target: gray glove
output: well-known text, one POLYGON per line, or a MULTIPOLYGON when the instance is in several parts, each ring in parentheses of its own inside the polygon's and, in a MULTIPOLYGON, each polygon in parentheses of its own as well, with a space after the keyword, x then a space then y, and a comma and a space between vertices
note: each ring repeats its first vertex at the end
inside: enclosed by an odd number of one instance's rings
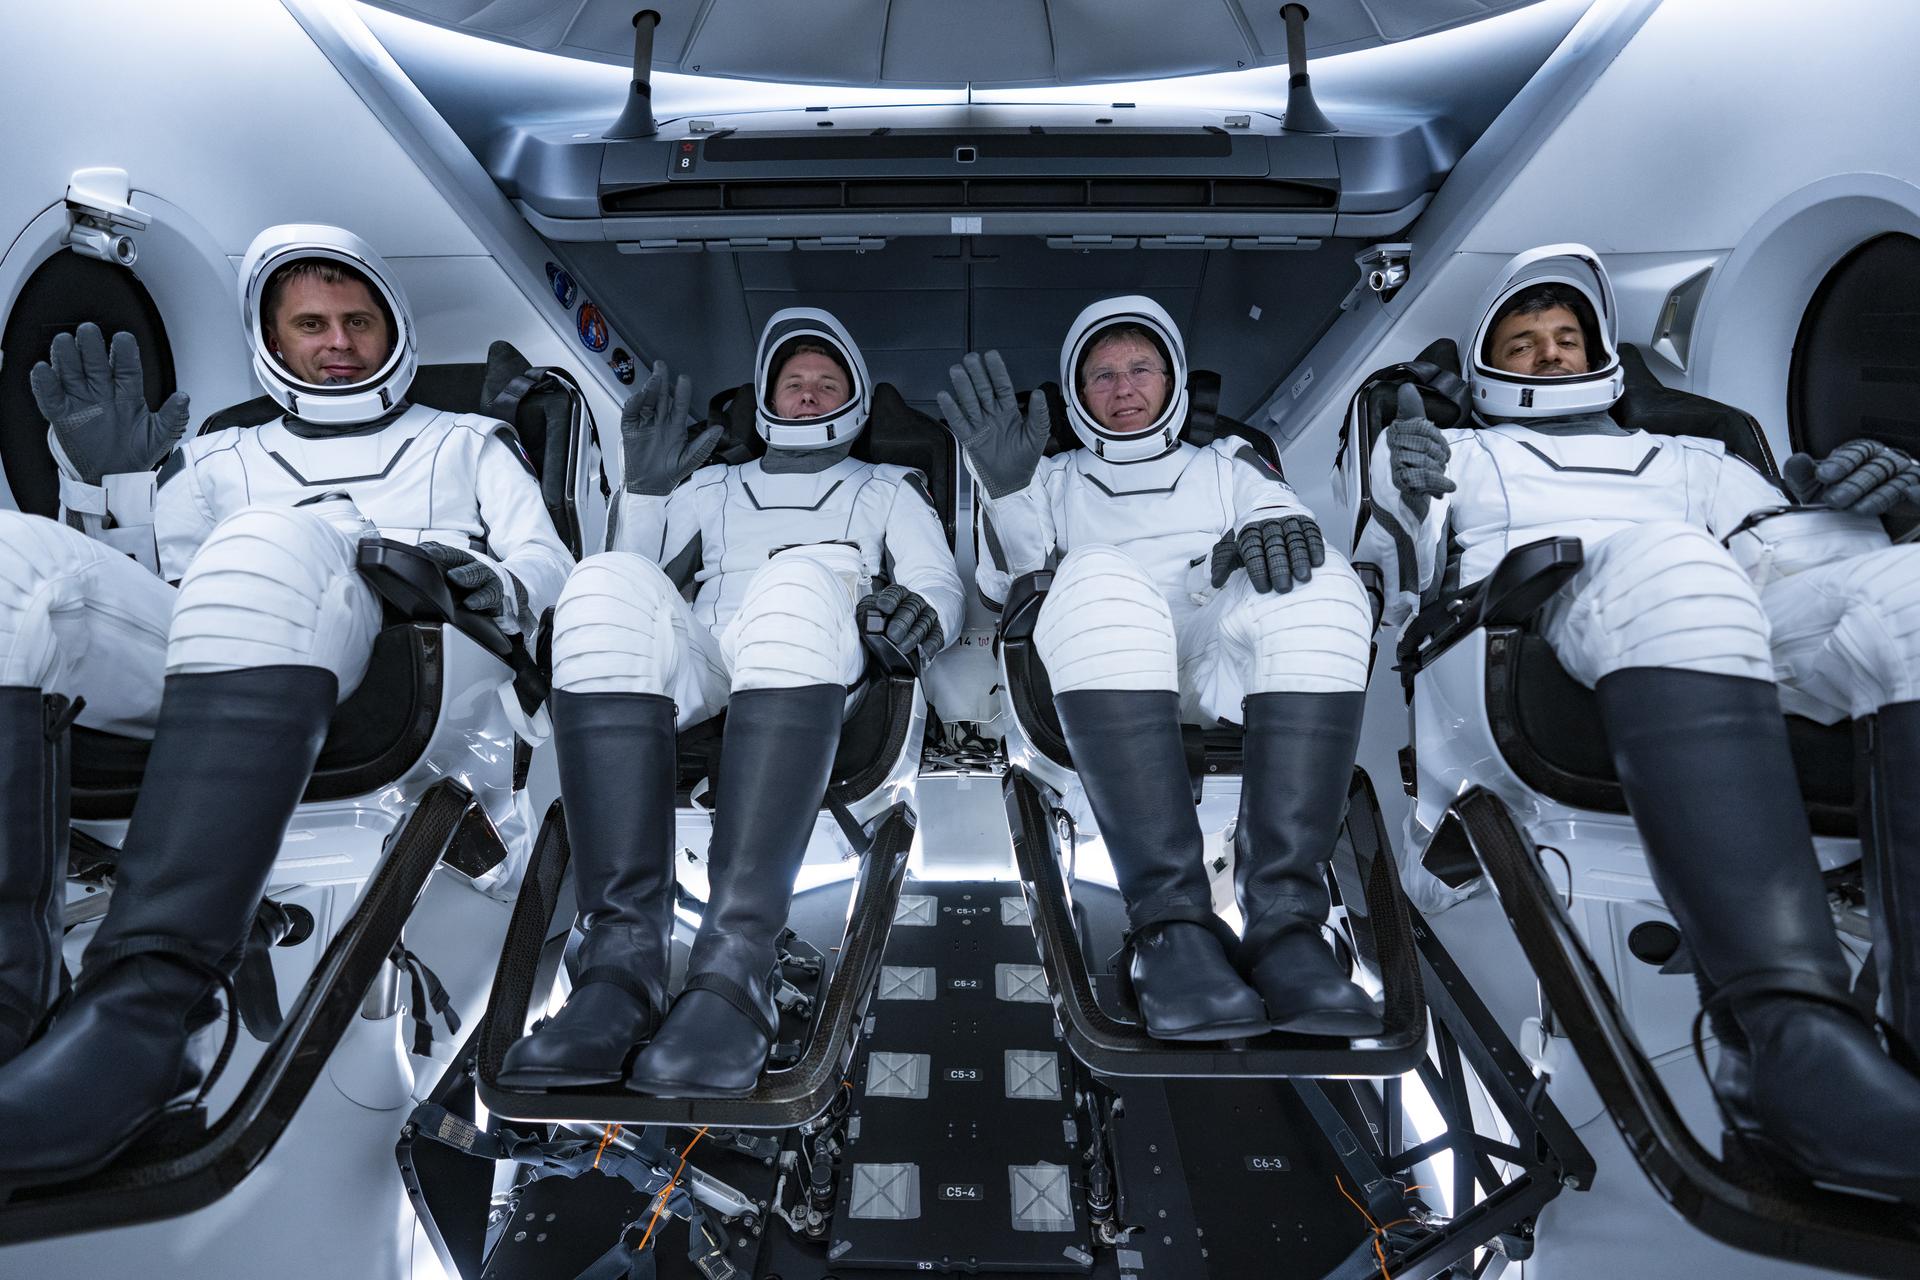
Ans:
POLYGON ((1432 497, 1454 491, 1457 486, 1446 474, 1446 465, 1450 457, 1450 448, 1441 430, 1426 416, 1418 388, 1409 383, 1402 383, 1398 392, 1398 409, 1395 420, 1386 431, 1393 481, 1417 519, 1425 519, 1432 497))
POLYGON ((1311 572, 1325 563, 1325 541, 1316 523, 1306 515, 1292 515, 1249 523, 1236 535, 1224 534, 1212 551, 1211 584, 1216 590, 1224 585, 1235 568, 1245 568, 1255 592, 1289 592, 1295 581, 1305 583, 1311 579, 1311 572))
POLYGON ((1869 516, 1881 516, 1903 501, 1920 503, 1920 464, 1901 450, 1872 439, 1862 438, 1844 443, 1817 464, 1807 453, 1794 453, 1783 467, 1783 479, 1790 493, 1801 503, 1820 503, 1834 509, 1869 516))
POLYGON ((177 391, 155 412, 147 407, 138 343, 130 332, 115 333, 109 354, 100 329, 90 322, 79 325, 75 334, 56 334, 48 362, 39 362, 29 373, 31 388, 40 411, 49 421, 49 442, 64 471, 87 485, 98 485, 104 475, 148 471, 160 463, 172 450, 188 424, 189 397, 177 391))
POLYGON ((508 635, 520 634, 529 620, 526 589, 516 576, 504 569, 497 571, 464 549, 445 544, 421 543, 419 549, 440 566, 444 575, 459 596, 459 606, 469 612, 491 616, 508 635))
POLYGON ((885 636, 902 654, 911 655, 915 649, 924 645, 930 653, 939 651, 944 639, 937 612, 920 594, 900 584, 892 584, 862 598, 856 607, 856 618, 863 622, 869 613, 877 613, 886 619, 885 636))
POLYGON ((657 361, 646 383, 624 403, 620 427, 623 447, 623 487, 630 493, 664 497, 705 462, 717 446, 724 431, 720 425, 711 425, 689 440, 686 431, 692 395, 690 379, 683 374, 676 382, 670 382, 666 363, 657 361))
POLYGON ((1030 484, 1052 430, 1046 396, 1037 390, 1030 397, 1026 414, 1022 415, 1004 362, 998 351, 989 351, 983 356, 970 352, 949 371, 954 393, 939 392, 937 397, 943 416, 991 498, 1002 498, 1019 491, 1030 484))

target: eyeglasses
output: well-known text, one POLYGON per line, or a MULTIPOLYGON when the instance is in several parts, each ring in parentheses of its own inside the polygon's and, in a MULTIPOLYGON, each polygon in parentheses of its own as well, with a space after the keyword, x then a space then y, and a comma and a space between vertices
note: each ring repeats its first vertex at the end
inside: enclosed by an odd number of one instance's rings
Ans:
POLYGON ((1152 384, 1153 380, 1167 376, 1167 371, 1163 367, 1143 363, 1132 366, 1124 370, 1104 367, 1092 369, 1087 376, 1087 388, 1103 395, 1110 395, 1117 391, 1120 381, 1124 378, 1128 384, 1137 389, 1152 384))

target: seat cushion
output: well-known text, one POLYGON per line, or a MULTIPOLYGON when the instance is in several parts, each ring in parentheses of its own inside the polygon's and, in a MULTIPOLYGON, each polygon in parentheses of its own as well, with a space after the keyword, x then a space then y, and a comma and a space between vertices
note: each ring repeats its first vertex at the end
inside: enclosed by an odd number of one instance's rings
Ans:
MULTIPOLYGON (((337 707, 314 772, 303 795, 303 802, 329 801, 365 794, 397 780, 421 758, 432 735, 442 703, 443 637, 437 624, 404 624, 384 628, 376 638, 368 671, 357 689, 337 707)), ((72 810, 75 819, 120 820, 130 816, 151 748, 151 741, 75 727, 71 744, 72 810)))
MULTIPOLYGON (((1487 705, 1494 738, 1508 764, 1527 786, 1552 799, 1580 808, 1625 815, 1628 809, 1601 725, 1595 695, 1566 672, 1543 637, 1513 626, 1488 628, 1487 705)), ((1788 739, 1813 828, 1818 835, 1855 836, 1853 736, 1849 723, 1826 726, 1797 716, 1786 716, 1788 739)))
MULTIPOLYGON (((888 676, 870 668, 868 681, 859 690, 845 720, 830 773, 829 790, 836 801, 851 805, 872 793, 888 777, 911 728, 916 680, 908 676, 888 676)), ((726 716, 724 712, 680 731, 677 740, 676 800, 684 805, 701 779, 718 779, 726 716)), ((710 804, 719 802, 716 794, 708 799, 710 804)))

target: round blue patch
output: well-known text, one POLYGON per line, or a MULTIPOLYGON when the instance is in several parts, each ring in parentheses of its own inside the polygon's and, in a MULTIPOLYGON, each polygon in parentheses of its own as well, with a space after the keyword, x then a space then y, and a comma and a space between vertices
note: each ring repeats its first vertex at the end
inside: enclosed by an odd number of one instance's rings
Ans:
POLYGON ((571 309, 578 295, 577 284, 568 272, 552 263, 547 263, 547 270, 549 281, 557 302, 564 308, 571 309))
POLYGON ((599 308, 589 301, 583 301, 579 307, 576 320, 579 338, 587 349, 597 352, 607 349, 610 338, 609 327, 599 308))

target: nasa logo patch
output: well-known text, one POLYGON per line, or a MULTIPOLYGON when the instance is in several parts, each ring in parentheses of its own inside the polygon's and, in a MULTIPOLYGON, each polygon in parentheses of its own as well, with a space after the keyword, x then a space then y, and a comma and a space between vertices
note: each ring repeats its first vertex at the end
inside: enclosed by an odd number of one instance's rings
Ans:
POLYGON ((597 352, 605 350, 609 344, 610 334, 608 324, 597 306, 589 301, 583 301, 579 306, 576 321, 578 335, 585 348, 597 352))
POLYGON ((571 309, 578 296, 577 284, 568 272, 549 261, 545 266, 547 277, 556 300, 563 308, 571 309))

